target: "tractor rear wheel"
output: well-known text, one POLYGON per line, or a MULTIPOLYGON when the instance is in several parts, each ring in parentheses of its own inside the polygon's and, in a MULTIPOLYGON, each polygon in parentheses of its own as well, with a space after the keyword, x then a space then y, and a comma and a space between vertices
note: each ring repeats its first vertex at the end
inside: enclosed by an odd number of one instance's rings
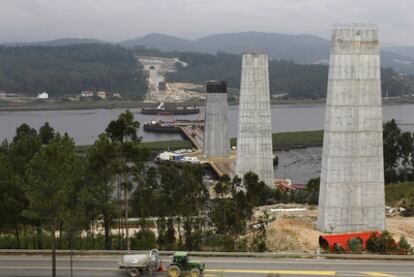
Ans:
POLYGON ((201 273, 199 269, 195 268, 193 268, 190 272, 190 276, 193 277, 200 277, 201 275, 201 273))
POLYGON ((140 271, 138 269, 134 268, 130 269, 128 271, 129 276, 132 277, 138 277, 140 275, 140 271))
POLYGON ((181 275, 181 271, 179 267, 175 265, 171 265, 168 269, 168 273, 170 277, 179 277, 181 275))

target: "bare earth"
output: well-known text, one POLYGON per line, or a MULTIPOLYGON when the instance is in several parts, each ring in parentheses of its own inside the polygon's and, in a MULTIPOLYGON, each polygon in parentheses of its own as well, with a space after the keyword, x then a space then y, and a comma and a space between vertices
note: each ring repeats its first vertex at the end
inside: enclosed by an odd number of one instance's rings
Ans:
MULTIPOLYGON (((304 205, 277 205, 262 207, 254 213, 258 217, 263 216, 263 210, 266 210, 270 218, 277 218, 268 224, 267 229, 267 243, 270 251, 312 252, 316 252, 318 248, 318 243, 319 235, 326 234, 315 229, 317 214, 317 207, 311 207, 304 205), (308 208, 308 211, 280 212, 271 213, 270 208, 308 208)), ((394 237, 398 241, 401 235, 405 236, 410 244, 414 246, 414 217, 401 217, 387 217, 386 222, 387 229, 394 237)))

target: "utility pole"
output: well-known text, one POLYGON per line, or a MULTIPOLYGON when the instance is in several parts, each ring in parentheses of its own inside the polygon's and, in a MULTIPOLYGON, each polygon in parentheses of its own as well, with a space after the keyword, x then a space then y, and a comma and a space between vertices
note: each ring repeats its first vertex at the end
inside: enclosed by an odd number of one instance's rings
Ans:
POLYGON ((125 213, 125 226, 127 246, 127 250, 130 251, 130 241, 129 234, 128 217, 128 198, 127 187, 126 185, 124 189, 125 213))

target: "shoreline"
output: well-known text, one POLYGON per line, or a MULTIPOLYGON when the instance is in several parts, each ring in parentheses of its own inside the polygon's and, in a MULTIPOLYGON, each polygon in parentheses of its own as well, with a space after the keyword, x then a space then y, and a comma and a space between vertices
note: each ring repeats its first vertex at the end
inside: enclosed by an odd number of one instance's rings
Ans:
POLYGON ((0 112, 28 111, 43 111, 76 110, 82 110, 105 109, 118 109, 122 108, 129 109, 138 108, 142 108, 144 102, 140 101, 128 100, 122 101, 105 101, 83 102, 66 102, 44 103, 35 102, 25 103, 0 103, 0 112))
MULTIPOLYGON (((133 100, 100 101, 86 102, 54 102, 50 103, 40 102, 6 102, 0 100, 0 112, 34 111, 53 111, 76 110, 112 109, 132 109, 141 108, 145 105, 143 101, 133 100)), ((307 99, 301 100, 289 100, 271 101, 271 107, 282 106, 307 106, 324 105, 326 99, 317 99, 315 100, 307 99)), ((414 104, 414 97, 407 97, 403 98, 383 100, 383 105, 407 105, 414 104)), ((183 104, 189 105, 204 106, 204 102, 191 102, 183 104)), ((238 106, 238 103, 229 103, 229 108, 231 109, 238 106)))
MULTIPOLYGON (((288 151, 292 149, 301 149, 311 147, 322 147, 323 143, 323 130, 316 130, 312 131, 303 131, 293 132, 273 133, 272 135, 273 147, 273 151, 288 151)), ((174 150, 186 148, 187 149, 193 147, 190 141, 186 139, 180 140, 171 140, 159 141, 141 142, 140 147, 153 151, 168 150, 166 149, 174 150)), ((76 145, 77 152, 82 153, 86 152, 91 145, 76 145)), ((232 146, 237 145, 236 138, 231 138, 230 142, 232 146)))

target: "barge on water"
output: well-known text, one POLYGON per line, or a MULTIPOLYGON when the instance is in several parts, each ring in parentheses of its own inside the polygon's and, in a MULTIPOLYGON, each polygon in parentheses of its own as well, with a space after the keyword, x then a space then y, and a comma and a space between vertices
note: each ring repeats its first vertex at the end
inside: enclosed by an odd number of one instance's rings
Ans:
POLYGON ((203 125, 204 121, 202 120, 195 121, 185 120, 179 120, 175 121, 168 122, 162 121, 152 121, 149 123, 145 123, 142 129, 146 132, 167 133, 180 133, 181 131, 181 127, 189 126, 190 125, 194 125, 198 126, 203 125))
POLYGON ((153 122, 144 124, 143 129, 146 132, 166 133, 177 133, 181 132, 181 130, 179 126, 174 125, 170 123, 159 121, 151 121, 153 122))
POLYGON ((167 106, 163 103, 162 103, 157 107, 143 107, 141 111, 142 114, 155 115, 179 115, 198 114, 200 111, 199 107, 194 106, 167 106))

